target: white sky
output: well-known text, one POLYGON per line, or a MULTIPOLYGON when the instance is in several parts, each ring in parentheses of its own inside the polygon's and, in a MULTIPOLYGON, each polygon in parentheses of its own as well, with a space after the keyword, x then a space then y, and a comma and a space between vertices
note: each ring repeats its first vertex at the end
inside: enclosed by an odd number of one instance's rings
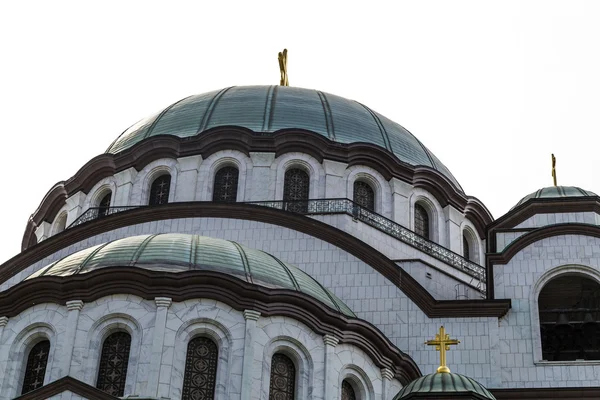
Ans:
POLYGON ((600 126, 598 111, 600 107, 600 1, 426 1, 296 2, 227 1, 195 2, 105 1, 101 2, 33 1, 1 1, 0 6, 0 131, 4 143, 0 165, 4 183, 0 200, 4 228, 0 233, 0 263, 18 253, 26 221, 55 182, 67 179, 94 156, 101 154, 124 129, 142 118, 186 96, 233 85, 279 84, 277 53, 287 46, 290 85, 318 89, 362 102, 410 130, 447 165, 469 195, 479 197, 497 219, 524 195, 551 184, 550 153, 556 153, 558 184, 578 186, 600 194, 600 183, 596 173, 600 126))

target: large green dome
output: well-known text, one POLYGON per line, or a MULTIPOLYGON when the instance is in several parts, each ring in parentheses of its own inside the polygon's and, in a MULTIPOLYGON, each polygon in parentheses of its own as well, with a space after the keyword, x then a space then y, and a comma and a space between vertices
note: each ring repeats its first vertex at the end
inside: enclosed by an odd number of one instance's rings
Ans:
POLYGON ((411 382, 402 389, 393 400, 427 399, 430 398, 439 398, 439 396, 447 396, 453 398, 459 395, 463 398, 486 400, 495 400, 495 396, 479 383, 472 379, 462 375, 453 373, 434 373, 419 378, 411 382))
POLYGON ((386 149, 396 155, 401 161, 414 166, 426 166, 437 170, 451 181, 461 190, 460 186, 448 169, 417 139, 408 131, 398 124, 377 113, 360 103, 320 91, 286 86, 244 86, 228 88, 185 98, 150 117, 140 121, 129 128, 107 149, 107 153, 118 153, 127 149, 146 138, 159 135, 173 135, 182 138, 194 136, 219 126, 238 126, 262 133, 271 133, 292 128, 308 130, 324 136, 333 141, 346 144, 361 142, 373 144, 386 149))
POLYGON ((278 288, 295 290, 311 296, 339 312, 351 317, 355 316, 349 307, 310 276, 296 267, 286 263, 265 252, 243 246, 235 242, 196 235, 182 234, 157 234, 129 237, 94 246, 72 254, 45 267, 26 278, 31 279, 43 276, 68 276, 87 273, 99 269, 109 267, 135 267, 173 273, 195 270, 215 271, 234 276, 250 283, 270 288, 278 288))

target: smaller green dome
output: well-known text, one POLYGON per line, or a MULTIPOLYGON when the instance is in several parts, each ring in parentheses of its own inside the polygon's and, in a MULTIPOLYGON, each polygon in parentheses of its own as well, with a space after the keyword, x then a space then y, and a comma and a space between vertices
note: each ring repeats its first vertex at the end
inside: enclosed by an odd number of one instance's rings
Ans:
POLYGON ((585 190, 578 187, 568 186, 552 186, 540 189, 522 198, 513 208, 518 206, 533 198, 537 199, 552 198, 567 198, 580 197, 597 196, 596 194, 590 191, 585 190))
POLYGON ((425 399, 441 393, 447 394, 451 393, 455 395, 466 395, 473 399, 495 400, 495 397, 484 387, 479 383, 472 379, 462 375, 453 373, 434 373, 417 379, 405 386, 393 400, 416 399, 425 399))
POLYGON ((88 248, 67 256, 35 272, 26 279, 31 279, 43 276, 68 276, 87 273, 106 267, 136 267, 156 271, 173 273, 195 270, 220 272, 262 287, 295 290, 311 296, 333 309, 350 317, 356 317, 351 309, 338 298, 309 275, 293 265, 288 264, 269 254, 260 250, 248 248, 232 241, 196 235, 170 233, 127 237, 88 248))

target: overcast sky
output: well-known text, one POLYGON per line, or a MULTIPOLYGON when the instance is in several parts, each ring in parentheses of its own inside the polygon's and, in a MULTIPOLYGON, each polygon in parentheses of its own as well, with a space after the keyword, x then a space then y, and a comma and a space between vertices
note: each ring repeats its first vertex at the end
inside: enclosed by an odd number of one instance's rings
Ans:
POLYGON ((4 228, 0 233, 0 263, 18 253, 26 221, 55 182, 68 179, 91 158, 102 153, 121 132, 136 121, 184 97, 232 85, 279 84, 277 53, 287 46, 290 85, 316 89, 357 100, 404 126, 422 141, 454 174, 467 194, 480 198, 496 218, 507 212, 523 195, 552 184, 550 154, 556 153, 558 184, 578 186, 599 193, 598 164, 600 125, 600 1, 479 1, 349 2, 303 1, 291 6, 284 2, 239 1, 180 2, 89 1, 0 1, 0 122, 3 145, 0 167, 4 177, 0 199, 4 228))

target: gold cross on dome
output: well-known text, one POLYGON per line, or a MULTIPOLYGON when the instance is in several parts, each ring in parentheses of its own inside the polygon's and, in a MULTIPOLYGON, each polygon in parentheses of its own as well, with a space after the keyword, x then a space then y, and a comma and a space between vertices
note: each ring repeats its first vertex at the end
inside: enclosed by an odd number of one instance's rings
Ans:
POLYGON ((280 85, 283 86, 289 86, 289 83, 287 71, 287 49, 284 49, 283 52, 279 52, 278 54, 278 58, 280 70, 281 77, 280 80, 280 85))
POLYGON ((439 332, 435 336, 435 340, 429 340, 425 342, 426 345, 435 346, 435 350, 440 351, 440 365, 437 370, 438 373, 450 373, 450 369, 446 365, 446 351, 450 351, 450 345, 456 345, 460 343, 460 341, 455 339, 450 339, 450 335, 446 333, 444 326, 441 326, 439 332))
POLYGON ((556 167, 556 159, 554 155, 554 154, 551 155, 552 163, 552 172, 553 182, 554 186, 557 186, 556 167))

